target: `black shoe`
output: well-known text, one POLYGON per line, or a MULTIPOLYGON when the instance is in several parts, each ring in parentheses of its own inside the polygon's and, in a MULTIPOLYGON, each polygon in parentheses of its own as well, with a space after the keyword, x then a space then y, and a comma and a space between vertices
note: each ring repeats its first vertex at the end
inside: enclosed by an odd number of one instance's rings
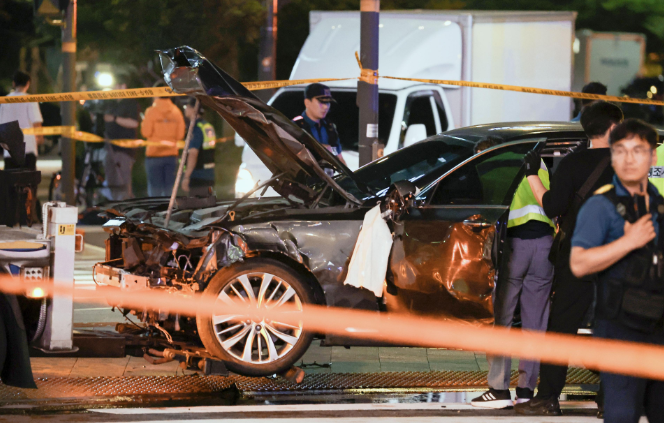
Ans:
POLYGON ((509 390, 497 390, 490 388, 487 392, 476 398, 471 401, 471 404, 476 407, 498 409, 513 408, 513 402, 509 390))
POLYGON ((529 401, 533 398, 534 394, 533 390, 531 390, 528 388, 523 388, 517 387, 516 390, 516 399, 515 403, 518 404, 524 403, 529 401))
POLYGON ((514 408, 517 414, 526 415, 538 415, 557 416, 561 416, 562 412, 557 398, 540 398, 536 397, 527 402, 516 404, 514 408))

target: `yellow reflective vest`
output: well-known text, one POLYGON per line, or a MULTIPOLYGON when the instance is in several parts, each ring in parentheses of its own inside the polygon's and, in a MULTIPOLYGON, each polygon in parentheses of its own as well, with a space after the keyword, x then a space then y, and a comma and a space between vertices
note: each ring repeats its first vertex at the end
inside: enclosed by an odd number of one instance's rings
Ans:
MULTIPOLYGON (((524 177, 516 191, 510 207, 508 222, 508 228, 521 225, 531 220, 536 220, 547 223, 555 228, 552 220, 547 217, 543 209, 537 201, 531 189, 526 177, 524 177)), ((538 175, 544 186, 548 190, 550 186, 548 171, 543 161, 541 165, 538 175)))
POLYGON ((649 180, 658 190, 661 195, 664 195, 664 145, 660 145, 656 150, 657 156, 657 162, 656 166, 651 166, 649 174, 649 180))

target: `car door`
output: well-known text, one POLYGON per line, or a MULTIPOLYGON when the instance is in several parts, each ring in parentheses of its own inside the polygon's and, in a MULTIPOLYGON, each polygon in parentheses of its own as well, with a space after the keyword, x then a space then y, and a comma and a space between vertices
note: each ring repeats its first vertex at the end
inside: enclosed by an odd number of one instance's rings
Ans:
POLYGON ((421 205, 411 208, 394 227, 395 236, 388 275, 385 304, 388 311, 416 313, 459 319, 491 322, 493 318, 492 294, 495 286, 497 266, 501 259, 502 248, 499 244, 504 238, 509 207, 516 188, 524 176, 522 156, 536 145, 537 139, 502 144, 479 153, 445 174, 438 182, 422 192, 418 198, 421 205))

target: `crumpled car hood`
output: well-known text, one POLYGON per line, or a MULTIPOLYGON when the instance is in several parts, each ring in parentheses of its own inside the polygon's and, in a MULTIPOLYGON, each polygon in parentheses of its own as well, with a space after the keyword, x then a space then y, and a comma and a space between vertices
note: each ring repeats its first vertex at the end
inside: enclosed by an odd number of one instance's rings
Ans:
POLYGON ((302 202, 305 206, 315 202, 320 190, 325 186, 329 186, 349 202, 358 205, 362 202, 342 188, 325 172, 324 167, 330 168, 339 173, 346 174, 354 181, 352 172, 309 134, 300 128, 278 111, 262 102, 240 83, 205 58, 197 50, 184 46, 159 52, 165 80, 175 92, 194 96, 200 100, 203 105, 218 112, 246 142, 276 178, 272 185, 273 189, 285 198, 302 202))

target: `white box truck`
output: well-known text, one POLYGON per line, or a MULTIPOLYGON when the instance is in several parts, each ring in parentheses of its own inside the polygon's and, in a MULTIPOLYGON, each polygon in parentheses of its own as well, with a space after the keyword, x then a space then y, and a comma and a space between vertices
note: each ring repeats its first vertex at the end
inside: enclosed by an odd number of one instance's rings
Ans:
MULTIPOLYGON (((398 77, 474 81, 570 91, 572 83, 572 59, 576 12, 424 11, 381 11, 379 29, 379 74, 398 77)), ((536 121, 565 121, 571 119, 572 103, 569 98, 495 90, 427 84, 379 78, 379 138, 386 154, 430 136, 453 128, 495 122, 536 121)), ((354 54, 360 47, 360 12, 329 12, 311 11, 310 16, 310 31, 291 73, 290 79, 358 77, 360 71, 354 54)), ((358 109, 356 105, 357 80, 327 82, 337 103, 330 108, 329 117, 338 127, 345 161, 352 170, 358 169, 358 109)), ((267 180, 271 175, 249 147, 245 145, 235 188, 236 196, 242 196, 260 180, 267 180)), ((268 103, 290 118, 303 114, 304 85, 279 89, 268 103)), ((244 145, 243 140, 236 138, 236 145, 244 145)))
POLYGON ((600 82, 607 86, 607 95, 622 96, 621 89, 627 86, 640 72, 644 62, 646 38, 644 34, 611 32, 594 32, 590 30, 577 31, 573 49, 575 54, 574 65, 574 76, 573 91, 580 91, 584 85, 590 82, 600 82))

